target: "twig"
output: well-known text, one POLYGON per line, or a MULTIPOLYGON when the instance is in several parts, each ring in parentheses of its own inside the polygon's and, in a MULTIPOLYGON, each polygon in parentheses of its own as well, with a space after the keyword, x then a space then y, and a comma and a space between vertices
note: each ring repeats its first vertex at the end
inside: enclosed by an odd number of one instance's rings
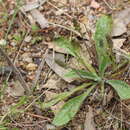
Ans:
POLYGON ((104 109, 105 112, 107 113, 113 118, 121 122, 123 122, 129 125, 130 125, 130 122, 122 120, 112 114, 108 111, 104 109))
MULTIPOLYGON (((17 60, 20 53, 20 51, 22 48, 24 44, 24 39, 21 41, 21 45, 20 46, 17 54, 13 61, 14 66, 16 61, 17 60)), ((7 81, 8 81, 12 72, 11 70, 6 80, 7 81)), ((24 38, 28 35, 30 31, 30 30, 25 34, 24 38)))
POLYGON ((43 57, 42 56, 42 60, 36 73, 35 79, 33 83, 33 88, 34 90, 36 86, 38 81, 43 67, 45 63, 45 58, 48 53, 48 49, 47 49, 43 57))
POLYGON ((105 0, 102 1, 112 10, 113 10, 113 6, 112 8, 110 4, 107 4, 109 3, 105 0))
POLYGON ((25 127, 23 128, 28 127, 33 127, 39 124, 42 124, 46 122, 46 120, 44 120, 37 122, 37 121, 32 123, 30 122, 31 123, 27 122, 23 122, 17 123, 16 121, 12 121, 16 123, 9 123, 7 124, 12 126, 13 125, 14 126, 25 127))
POLYGON ((51 89, 49 88, 40 95, 36 98, 24 109, 25 111, 31 107, 33 105, 34 105, 35 102, 41 97, 45 94, 45 92, 49 91, 51 89))
POLYGON ((123 119, 123 111, 122 102, 120 102, 121 104, 121 111, 120 109, 121 113, 121 117, 120 118, 121 122, 120 126, 121 124, 120 128, 122 129, 123 127, 123 123, 122 125, 123 119))
POLYGON ((14 11, 14 13, 10 22, 9 25, 8 29, 6 33, 5 38, 7 41, 8 35, 9 33, 13 24, 17 14, 19 10, 19 8, 16 8, 14 11))
MULTIPOLYGON (((56 9, 60 11, 61 9, 56 6, 55 5, 48 1, 47 2, 47 3, 56 9)), ((63 12, 65 15, 71 19, 73 19, 73 17, 67 13, 65 12, 63 12)))
POLYGON ((48 74, 46 74, 41 86, 43 86, 43 87, 39 88, 42 89, 44 88, 44 84, 47 82, 49 76, 53 73, 51 68, 49 68, 48 72, 46 73, 48 74))
POLYGON ((46 120, 51 121, 50 118, 41 116, 41 115, 34 114, 32 113, 26 112, 25 114, 38 118, 40 118, 46 120))
POLYGON ((59 24, 55 23, 49 22, 49 24, 55 26, 63 28, 72 32, 81 37, 81 34, 77 31, 73 29, 59 24))
POLYGON ((22 86, 25 90, 25 91, 28 95, 30 92, 29 88, 26 83, 18 69, 16 67, 11 60, 8 55, 4 52, 2 48, 0 46, 0 53, 4 56, 8 63, 9 64, 10 64, 14 72, 17 76, 18 79, 22 86))

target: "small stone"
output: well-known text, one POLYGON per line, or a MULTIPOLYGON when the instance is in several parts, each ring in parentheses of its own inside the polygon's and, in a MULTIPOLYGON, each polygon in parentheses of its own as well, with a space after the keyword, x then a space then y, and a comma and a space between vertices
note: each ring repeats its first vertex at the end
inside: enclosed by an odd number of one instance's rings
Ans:
POLYGON ((27 42, 27 43, 31 41, 32 37, 30 36, 26 36, 28 37, 25 37, 24 41, 27 42))
POLYGON ((36 70, 37 66, 37 65, 33 63, 29 63, 26 67, 27 70, 32 71, 36 70))
POLYGON ((31 54, 29 53, 25 53, 21 56, 23 61, 25 62, 32 63, 33 62, 31 56, 30 58, 31 54))
POLYGON ((19 82, 20 81, 17 81, 9 83, 9 87, 7 88, 7 92, 12 96, 14 97, 23 96, 24 94, 25 89, 24 91, 24 89, 19 82))
POLYGON ((4 46, 8 44, 7 43, 6 40, 2 39, 0 41, 0 46, 4 46))
POLYGON ((100 4, 94 0, 92 0, 90 7, 91 5, 91 7, 96 9, 100 7, 100 4))
POLYGON ((11 42, 10 45, 12 46, 16 46, 16 43, 15 42, 11 42))

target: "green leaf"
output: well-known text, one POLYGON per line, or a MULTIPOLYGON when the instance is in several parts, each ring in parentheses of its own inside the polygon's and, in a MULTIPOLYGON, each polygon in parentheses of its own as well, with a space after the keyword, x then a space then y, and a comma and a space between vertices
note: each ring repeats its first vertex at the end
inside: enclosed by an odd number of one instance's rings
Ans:
POLYGON ((0 130, 8 130, 8 128, 0 125, 0 130))
POLYGON ((38 31, 39 29, 39 27, 37 25, 33 24, 31 26, 32 31, 38 31))
POLYGON ((78 111, 81 105, 85 99, 89 94, 95 86, 90 87, 86 92, 85 92, 79 96, 75 97, 71 99, 67 102, 65 103, 61 109, 56 115, 54 118, 53 123, 53 124, 57 126, 61 126, 69 122, 75 115, 78 111))
POLYGON ((80 53, 80 45, 75 43, 70 40, 63 37, 58 37, 60 38, 55 39, 55 41, 54 41, 58 46, 67 50, 67 52, 73 56, 77 57, 78 53, 80 53))
POLYGON ((99 18, 99 19, 96 24, 96 29, 95 36, 96 40, 98 40, 106 38, 106 36, 109 36, 112 30, 112 17, 111 16, 103 15, 99 18))
POLYGON ((20 34, 16 34, 13 36, 14 40, 17 40, 15 41, 20 42, 22 40, 22 36, 20 34))
POLYGON ((73 56, 77 58, 77 61, 84 65, 89 71, 97 73, 95 71, 95 70, 89 62, 89 59, 85 58, 87 57, 84 57, 80 44, 73 41, 65 38, 64 37, 60 37, 56 39, 55 38, 55 43, 60 47, 66 49, 67 52, 73 56))
POLYGON ((20 113, 24 112, 24 109, 21 110, 19 109, 18 108, 25 104, 27 104, 28 99, 27 96, 22 96, 21 98, 20 96, 19 102, 16 104, 10 107, 10 113, 13 114, 20 113))
POLYGON ((48 108, 54 105, 60 101, 64 99, 70 95, 70 93, 68 92, 63 92, 65 93, 58 94, 58 95, 53 98, 55 99, 52 99, 52 100, 41 104, 41 108, 43 109, 48 108))
POLYGON ((102 18, 101 16, 97 22, 96 27, 96 31, 94 35, 95 44, 98 57, 99 68, 99 72, 101 76, 103 76, 106 68, 111 64, 110 53, 110 49, 111 49, 107 39, 107 37, 109 37, 111 32, 112 26, 112 20, 110 16, 103 15, 102 18))
POLYGON ((102 78, 104 74, 106 69, 111 63, 111 60, 110 62, 108 56, 102 56, 101 55, 100 60, 99 69, 100 75, 102 78))
POLYGON ((75 78, 79 78, 90 79, 95 81, 99 81, 102 79, 96 75, 98 74, 95 74, 95 73, 82 70, 80 70, 72 69, 71 71, 64 75, 67 77, 75 78))
POLYGON ((130 84, 129 86, 126 82, 119 80, 107 80, 106 82, 112 86, 116 91, 122 100, 129 99, 130 99, 130 84))
POLYGON ((69 91, 71 92, 65 92, 61 93, 54 97, 51 101, 45 102, 41 104, 40 105, 42 109, 48 108, 54 105, 60 101, 65 99, 66 98, 70 96, 74 93, 83 89, 86 87, 91 85, 91 83, 85 83, 71 90, 69 91))

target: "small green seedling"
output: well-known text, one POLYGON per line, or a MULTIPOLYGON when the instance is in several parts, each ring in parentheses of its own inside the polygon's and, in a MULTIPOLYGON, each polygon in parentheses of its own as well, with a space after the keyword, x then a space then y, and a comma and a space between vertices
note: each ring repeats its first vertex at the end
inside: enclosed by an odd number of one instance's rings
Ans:
POLYGON ((42 41, 42 37, 38 36, 37 36, 35 37, 31 40, 32 45, 33 44, 35 44, 41 41, 42 41))
POLYGON ((13 37, 13 38, 18 44, 21 40, 22 42, 22 36, 19 34, 14 34, 13 37))
POLYGON ((8 130, 8 128, 1 125, 0 126, 0 130, 8 130))
MULTIPOLYGON (((114 53, 112 51, 112 44, 110 39, 109 38, 111 33, 112 25, 112 18, 109 16, 103 15, 97 22, 96 27, 96 31, 93 37, 95 44, 95 49, 97 54, 98 64, 98 68, 94 68, 89 62, 89 61, 90 60, 83 56, 81 48, 79 44, 75 44, 74 42, 68 40, 68 39, 61 37, 56 40, 56 43, 61 47, 66 49, 70 55, 74 56, 77 60, 79 62, 83 64, 86 69, 85 70, 81 70, 71 69, 71 71, 64 76, 71 77, 77 77, 83 79, 87 79, 87 83, 83 83, 82 85, 77 87, 73 89, 68 92, 64 92, 59 94, 50 101, 42 104, 41 105, 42 108, 47 108, 61 101, 66 99, 76 92, 83 90, 85 91, 80 95, 73 98, 72 98, 65 103, 61 109, 55 116, 53 122, 53 124, 57 126, 61 126, 69 122, 75 115, 78 111, 81 105, 88 95, 93 92, 95 87, 97 87, 97 86, 101 88, 101 94, 104 95, 104 87, 108 86, 108 85, 114 88, 114 89, 122 100, 129 99, 130 97, 130 85, 123 81, 115 79, 114 75, 118 74, 117 71, 123 65, 117 65, 115 59, 114 53)), ((129 62, 124 62, 126 63, 130 62, 128 61, 129 62)))
POLYGON ((33 24, 31 26, 32 31, 38 31, 40 29, 37 25, 33 24))
POLYGON ((19 114, 24 112, 25 110, 19 108, 22 106, 26 104, 28 99, 26 98, 28 97, 24 96, 20 98, 18 103, 14 105, 12 105, 9 107, 7 112, 2 116, 1 116, 0 120, 0 124, 1 126, 4 122, 6 117, 11 116, 18 116, 19 114))

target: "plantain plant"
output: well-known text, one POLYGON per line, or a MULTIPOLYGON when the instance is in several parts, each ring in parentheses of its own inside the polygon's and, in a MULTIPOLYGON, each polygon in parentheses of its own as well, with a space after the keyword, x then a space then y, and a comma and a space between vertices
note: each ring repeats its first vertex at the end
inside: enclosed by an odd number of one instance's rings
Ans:
MULTIPOLYGON (((61 109, 55 116, 53 122, 54 125, 59 126, 63 125, 69 122, 75 115, 78 111, 81 105, 86 98, 87 97, 96 89, 93 89, 100 86, 102 96, 103 94, 104 96, 104 87, 110 86, 113 87, 116 92, 119 96, 121 100, 125 100, 130 98, 130 86, 126 82, 121 80, 117 80, 115 75, 118 75, 119 68, 123 66, 124 61, 121 61, 121 64, 117 64, 115 58, 114 54, 112 50, 112 43, 110 39, 111 32, 112 28, 112 18, 109 16, 104 15, 100 17, 98 21, 97 21, 95 34, 93 36, 94 43, 96 54, 97 54, 98 68, 94 68, 89 62, 89 61, 90 60, 83 56, 82 51, 82 50, 79 44, 75 44, 75 43, 63 37, 58 38, 56 41, 57 45, 61 47, 66 49, 70 55, 74 56, 77 60, 77 62, 79 62, 84 65, 84 70, 71 69, 71 71, 64 76, 71 77, 75 77, 83 79, 87 79, 87 82, 83 83, 82 85, 78 86, 70 91, 61 93, 54 97, 51 101, 42 103, 41 106, 43 108, 47 108, 52 106, 61 101, 66 99, 72 95, 73 94, 79 91, 84 90, 83 93, 78 96, 74 97, 70 99, 63 105, 61 109)), ((125 61, 125 65, 126 64, 130 62, 125 61)))

